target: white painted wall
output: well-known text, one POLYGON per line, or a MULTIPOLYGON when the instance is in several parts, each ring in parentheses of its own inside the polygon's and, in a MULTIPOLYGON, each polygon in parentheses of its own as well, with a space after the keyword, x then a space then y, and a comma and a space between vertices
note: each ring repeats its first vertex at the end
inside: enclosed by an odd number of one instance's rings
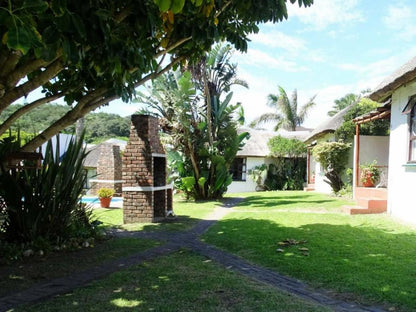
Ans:
MULTIPOLYGON (((383 172, 386 172, 389 162, 389 136, 370 136, 360 135, 359 162, 358 166, 366 164, 371 163, 375 160, 377 161, 377 166, 383 167, 379 169, 383 172)), ((355 161, 354 164, 354 170, 353 168, 354 176, 353 181, 355 181, 355 161)), ((361 182, 359 182, 359 186, 361 186, 361 182)), ((354 143, 355 141, 355 135, 354 137, 354 143)))
POLYGON ((403 219, 407 222, 416 223, 416 199, 415 195, 416 187, 416 165, 407 165, 408 153, 408 141, 409 135, 408 131, 407 116, 401 113, 407 103, 410 96, 416 94, 416 81, 401 87, 394 92, 392 96, 391 118, 390 151, 389 163, 388 204, 388 212, 392 215, 403 219))
POLYGON ((228 186, 227 193, 235 193, 252 192, 256 191, 256 184, 248 175, 248 171, 252 169, 257 166, 261 166, 264 163, 268 165, 272 163, 273 162, 271 158, 255 157, 247 157, 246 161, 246 165, 247 169, 246 172, 246 181, 234 181, 228 186))

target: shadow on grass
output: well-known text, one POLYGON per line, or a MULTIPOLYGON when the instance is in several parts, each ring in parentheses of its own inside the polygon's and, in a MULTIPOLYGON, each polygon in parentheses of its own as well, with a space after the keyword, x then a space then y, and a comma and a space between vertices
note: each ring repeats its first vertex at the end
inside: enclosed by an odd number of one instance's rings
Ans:
POLYGON ((226 199, 215 201, 194 201, 178 200, 174 201, 174 211, 176 215, 173 219, 169 217, 157 222, 151 223, 139 223, 123 224, 123 208, 100 209, 95 215, 94 218, 101 222, 100 229, 107 230, 112 228, 133 231, 178 231, 187 230, 191 228, 206 217, 211 212, 218 206, 230 206, 234 199, 232 198, 224 198, 226 199))
POLYGON ((271 268, 279 272, 305 281, 315 287, 335 290, 342 298, 367 303, 375 303, 382 304, 389 308, 393 306, 404 311, 416 311, 416 261, 416 234, 411 231, 393 232, 391 223, 381 226, 371 226, 370 222, 354 226, 346 224, 311 223, 298 226, 285 226, 269 220, 243 219, 227 219, 219 221, 212 227, 204 237, 207 242, 261 265, 271 268), (288 239, 293 239, 295 244, 286 246, 278 243, 288 239))

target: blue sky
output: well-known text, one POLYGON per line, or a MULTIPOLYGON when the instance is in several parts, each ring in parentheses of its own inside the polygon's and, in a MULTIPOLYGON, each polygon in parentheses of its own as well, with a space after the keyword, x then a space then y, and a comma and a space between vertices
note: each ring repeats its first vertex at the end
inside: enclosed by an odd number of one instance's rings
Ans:
MULTIPOLYGON (((376 87, 382 80, 416 54, 416 4, 414 0, 315 0, 315 4, 308 8, 299 8, 297 4, 289 5, 289 19, 281 23, 261 25, 259 34, 252 35, 247 54, 234 53, 233 62, 238 63, 238 77, 247 81, 250 88, 235 87, 233 100, 243 103, 247 122, 270 110, 266 105, 268 93, 278 93, 279 84, 290 94, 296 87, 298 91, 298 103, 303 104, 316 93, 316 105, 303 125, 314 127, 325 119, 335 100, 351 92, 358 93, 362 90, 376 87)), ((117 101, 100 111, 115 112, 121 115, 129 115, 138 109, 137 104, 123 104, 117 101)))

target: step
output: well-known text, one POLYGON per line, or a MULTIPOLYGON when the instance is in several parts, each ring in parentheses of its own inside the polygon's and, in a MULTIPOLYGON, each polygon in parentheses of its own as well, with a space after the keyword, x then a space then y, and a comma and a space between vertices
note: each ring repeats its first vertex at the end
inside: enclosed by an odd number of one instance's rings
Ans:
POLYGON ((357 206, 370 209, 376 209, 387 210, 387 201, 386 199, 370 198, 357 198, 356 200, 357 206))
POLYGON ((308 183, 306 187, 304 187, 304 191, 314 191, 315 189, 315 184, 308 183))
POLYGON ((365 187, 356 187, 354 191, 354 195, 356 199, 361 198, 371 198, 386 199, 387 201, 387 189, 385 188, 365 187))
POLYGON ((350 215, 365 214, 374 214, 383 213, 387 211, 387 209, 381 208, 365 208, 357 205, 355 206, 347 206, 345 205, 341 207, 342 211, 342 212, 346 213, 350 215))

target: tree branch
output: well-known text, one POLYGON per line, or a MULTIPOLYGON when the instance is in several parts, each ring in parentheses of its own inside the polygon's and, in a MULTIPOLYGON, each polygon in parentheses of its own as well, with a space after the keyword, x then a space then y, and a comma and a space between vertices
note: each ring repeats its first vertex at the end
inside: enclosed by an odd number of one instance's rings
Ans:
POLYGON ((192 36, 189 36, 189 37, 181 39, 165 49, 157 53, 156 53, 154 58, 157 58, 168 53, 174 49, 178 47, 184 43, 192 39, 192 36))
POLYGON ((28 95, 32 91, 36 89, 46 83, 51 79, 55 77, 60 71, 64 69, 63 63, 61 59, 59 58, 48 66, 45 70, 32 80, 30 80, 23 84, 17 87, 10 91, 6 92, 4 96, 0 100, 0 113, 7 107, 15 101, 20 98, 28 95))
MULTIPOLYGON (((57 121, 22 147, 20 151, 25 152, 29 152, 33 151, 47 141, 52 138, 55 134, 74 123, 80 118, 102 105, 119 98, 119 96, 111 94, 111 90, 103 88, 93 91, 82 98, 74 108, 63 116, 57 121)), ((186 58, 183 56, 175 59, 161 70, 156 72, 150 73, 135 83, 135 87, 139 87, 148 81, 154 79, 168 71, 176 64, 186 58)))
POLYGON ((7 88, 11 88, 19 82, 19 80, 23 78, 34 71, 43 67, 46 67, 55 61, 60 57, 63 55, 60 51, 54 59, 50 61, 46 61, 42 59, 36 59, 30 62, 28 62, 22 65, 17 68, 7 77, 6 82, 6 86, 7 88))
POLYGON ((7 77, 15 68, 17 64, 22 56, 22 53, 19 51, 14 50, 9 53, 9 54, 6 61, 5 61, 3 65, 0 69, 0 77, 7 77))
POLYGON ((42 98, 35 101, 31 103, 25 105, 17 110, 6 119, 0 126, 0 135, 2 134, 9 129, 13 122, 29 111, 46 103, 48 103, 57 99, 63 96, 65 94, 63 93, 58 93, 58 94, 51 96, 42 98))

